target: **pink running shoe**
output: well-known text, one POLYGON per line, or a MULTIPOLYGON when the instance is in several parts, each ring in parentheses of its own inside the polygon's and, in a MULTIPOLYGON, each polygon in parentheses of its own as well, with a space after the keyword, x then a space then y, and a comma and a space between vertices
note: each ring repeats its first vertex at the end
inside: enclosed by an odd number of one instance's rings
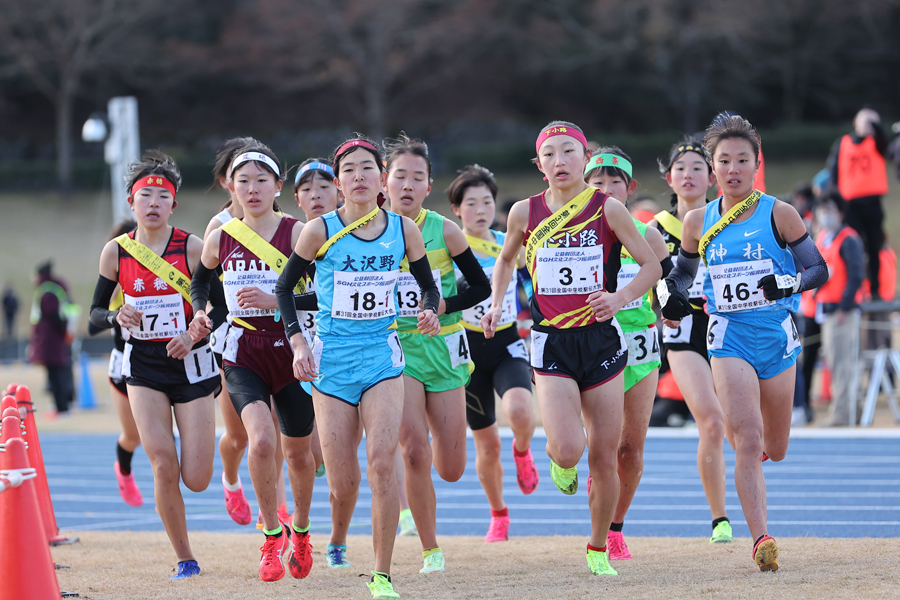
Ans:
POLYGON ((252 519, 252 516, 249 504, 244 495, 242 487, 235 492, 232 492, 225 488, 226 481, 224 471, 222 472, 222 478, 226 509, 233 521, 240 525, 249 525, 252 519))
POLYGON ((607 539, 608 555, 610 560, 631 560, 633 557, 626 545, 622 532, 609 531, 607 539))
POLYGON ((486 543, 507 541, 510 522, 509 516, 492 516, 491 519, 489 528, 485 538, 486 543))
POLYGON ((119 461, 114 462, 114 469, 120 494, 125 503, 133 507, 140 507, 143 503, 142 495, 134 479, 133 472, 125 476, 121 471, 119 461))
POLYGON ((592 476, 589 475, 588 479, 587 480, 587 491, 588 495, 590 494, 592 483, 592 476))
POLYGON ((515 439, 513 439, 513 454, 516 467, 518 487, 523 494, 528 495, 535 491, 538 486, 539 481, 539 477, 530 448, 526 452, 525 456, 517 456, 515 446, 515 439))

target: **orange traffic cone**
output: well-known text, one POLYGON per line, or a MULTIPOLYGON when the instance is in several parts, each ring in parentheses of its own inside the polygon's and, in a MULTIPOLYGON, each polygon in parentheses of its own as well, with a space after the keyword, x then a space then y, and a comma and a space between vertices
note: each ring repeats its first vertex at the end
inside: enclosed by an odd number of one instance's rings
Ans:
POLYGON ((33 404, 31 400, 30 392, 26 386, 18 386, 16 393, 17 404, 20 408, 26 408, 26 413, 24 422, 26 433, 24 438, 28 443, 28 450, 29 462, 36 470, 35 486, 48 541, 52 545, 70 544, 76 542, 79 538, 68 538, 60 534, 56 521, 45 470, 34 414, 33 404))
POLYGON ((825 365, 820 371, 820 392, 819 401, 826 404, 832 400, 831 389, 831 369, 825 365))
POLYGON ((10 383, 6 389, 4 393, 4 395, 14 396, 18 387, 18 384, 14 383, 10 383))
POLYGON ((12 395, 5 395, 0 402, 0 414, 7 408, 12 407, 17 407, 15 399, 12 395))
MULTIPOLYGON (((42 528, 42 518, 32 478, 2 492, 4 508, 0 520, 0 573, 4 574, 0 587, 0 600, 58 600, 61 596, 50 551, 43 536, 34 533, 42 528)), ((2 456, 2 467, 4 471, 16 471, 21 472, 29 467, 25 445, 21 437, 10 437, 5 444, 5 451, 2 456)), ((11 427, 18 433, 18 422, 11 427)), ((9 427, 4 422, 4 430, 9 427)))
MULTIPOLYGON (((21 438, 20 422, 17 411, 10 411, 16 414, 7 413, 7 415, 0 424, 0 451, 6 452, 3 449, 7 441, 14 438, 21 438)), ((3 494, 0 494, 0 523, 2 523, 3 506, 5 497, 3 494)), ((7 468, 3 466, 3 454, 0 454, 0 469, 7 468)), ((4 550, 0 546, 0 554, 4 550)))

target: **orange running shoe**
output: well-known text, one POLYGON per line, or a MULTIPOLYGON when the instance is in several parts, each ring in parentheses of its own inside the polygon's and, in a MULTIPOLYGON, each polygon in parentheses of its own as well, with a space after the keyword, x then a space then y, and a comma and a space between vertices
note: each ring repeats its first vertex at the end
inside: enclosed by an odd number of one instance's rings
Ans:
POLYGON ((301 533, 294 531, 292 538, 292 550, 288 562, 288 567, 291 574, 294 578, 304 578, 309 575, 313 563, 312 548, 309 533, 301 533))
POLYGON ((283 560, 283 554, 287 550, 289 541, 288 536, 283 532, 277 536, 265 536, 265 541, 261 549, 261 559, 259 567, 259 576, 262 581, 270 582, 277 581, 284 577, 285 571, 283 560))

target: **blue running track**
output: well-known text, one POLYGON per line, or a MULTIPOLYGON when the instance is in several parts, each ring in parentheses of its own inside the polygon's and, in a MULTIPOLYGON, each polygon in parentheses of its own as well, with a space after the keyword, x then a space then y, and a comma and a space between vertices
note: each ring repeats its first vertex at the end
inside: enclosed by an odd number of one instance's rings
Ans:
MULTIPOLYGON (((900 438, 894 430, 862 432, 872 437, 858 438, 849 430, 825 437, 813 429, 811 438, 801 430, 791 442, 786 461, 763 463, 768 491, 769 531, 776 536, 863 537, 900 537, 900 438)), ((162 524, 154 508, 151 470, 144 451, 138 450, 132 467, 146 502, 140 508, 129 507, 120 499, 113 470, 116 439, 115 435, 45 434, 41 440, 57 520, 62 531, 95 530, 162 530, 162 524)), ((710 533, 710 514, 696 469, 696 437, 680 431, 653 432, 647 441, 643 479, 626 520, 626 533, 631 536, 707 537, 710 533)), ((549 460, 544 451, 544 440, 536 436, 532 446, 542 481, 535 493, 524 497, 517 488, 510 437, 504 437, 503 459, 505 495, 512 521, 510 535, 589 535, 590 522, 585 487, 588 472, 586 456, 578 467, 582 478, 578 494, 566 497, 555 488, 549 476, 549 460)), ((437 498, 437 534, 483 536, 489 523, 489 508, 475 474, 473 441, 468 439, 468 469, 459 482, 450 484, 433 475, 437 498)), ((221 479, 221 464, 217 453, 215 473, 207 491, 197 494, 183 488, 189 529, 219 532, 257 532, 253 525, 242 527, 232 522, 225 512, 221 479)), ((727 482, 727 508, 737 536, 750 537, 733 484, 734 453, 726 444, 727 482)), ((330 530, 327 483, 317 478, 312 507, 312 529, 320 534, 330 530)), ((364 480, 350 533, 370 533, 370 491, 364 480)), ((240 470, 247 496, 256 515, 255 501, 245 459, 240 470)), ((364 445, 360 446, 360 463, 365 474, 364 445)))

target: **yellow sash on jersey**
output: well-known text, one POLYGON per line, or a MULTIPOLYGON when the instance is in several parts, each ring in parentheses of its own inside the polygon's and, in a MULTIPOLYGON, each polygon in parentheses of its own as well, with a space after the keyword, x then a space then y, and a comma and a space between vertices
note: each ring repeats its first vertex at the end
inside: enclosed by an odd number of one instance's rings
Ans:
POLYGON ((123 234, 114 240, 138 262, 180 293, 191 304, 190 287, 190 279, 183 273, 179 271, 145 245, 133 239, 127 234, 123 234))
POLYGON ((414 223, 420 228, 425 219, 428 211, 425 209, 420 209, 420 211, 416 217, 415 216, 414 223))
POLYGON ((754 206, 762 194, 759 190, 753 190, 753 192, 744 200, 734 206, 726 213, 708 230, 701 236, 699 247, 699 252, 705 264, 709 264, 706 257, 706 251, 711 241, 729 225, 745 212, 754 206))
POLYGON ((346 226, 327 240, 318 251, 316 255, 316 259, 321 259, 326 254, 328 249, 338 241, 356 229, 366 224, 376 218, 380 207, 376 205, 373 210, 356 221, 346 226))
POLYGON ((529 272, 534 278, 534 259, 537 249, 565 226, 568 222, 582 211, 598 189, 593 187, 588 188, 545 219, 533 230, 526 246, 526 261, 529 272))
MULTIPOLYGON (((220 229, 228 234, 258 257, 273 270, 281 274, 288 260, 284 254, 260 236, 241 220, 233 219, 220 229)), ((302 277, 293 289, 296 294, 305 294, 306 288, 302 277)))
POLYGON ((109 306, 109 310, 112 311, 118 310, 120 308, 125 304, 123 290, 120 288, 118 293, 111 299, 109 306))
POLYGON ((661 226, 671 235, 675 237, 680 241, 682 236, 682 230, 683 224, 679 219, 667 211, 661 211, 654 217, 661 226))
POLYGON ((495 258, 499 257, 502 250, 502 245, 472 236, 466 235, 466 239, 472 249, 472 250, 481 252, 495 258))

